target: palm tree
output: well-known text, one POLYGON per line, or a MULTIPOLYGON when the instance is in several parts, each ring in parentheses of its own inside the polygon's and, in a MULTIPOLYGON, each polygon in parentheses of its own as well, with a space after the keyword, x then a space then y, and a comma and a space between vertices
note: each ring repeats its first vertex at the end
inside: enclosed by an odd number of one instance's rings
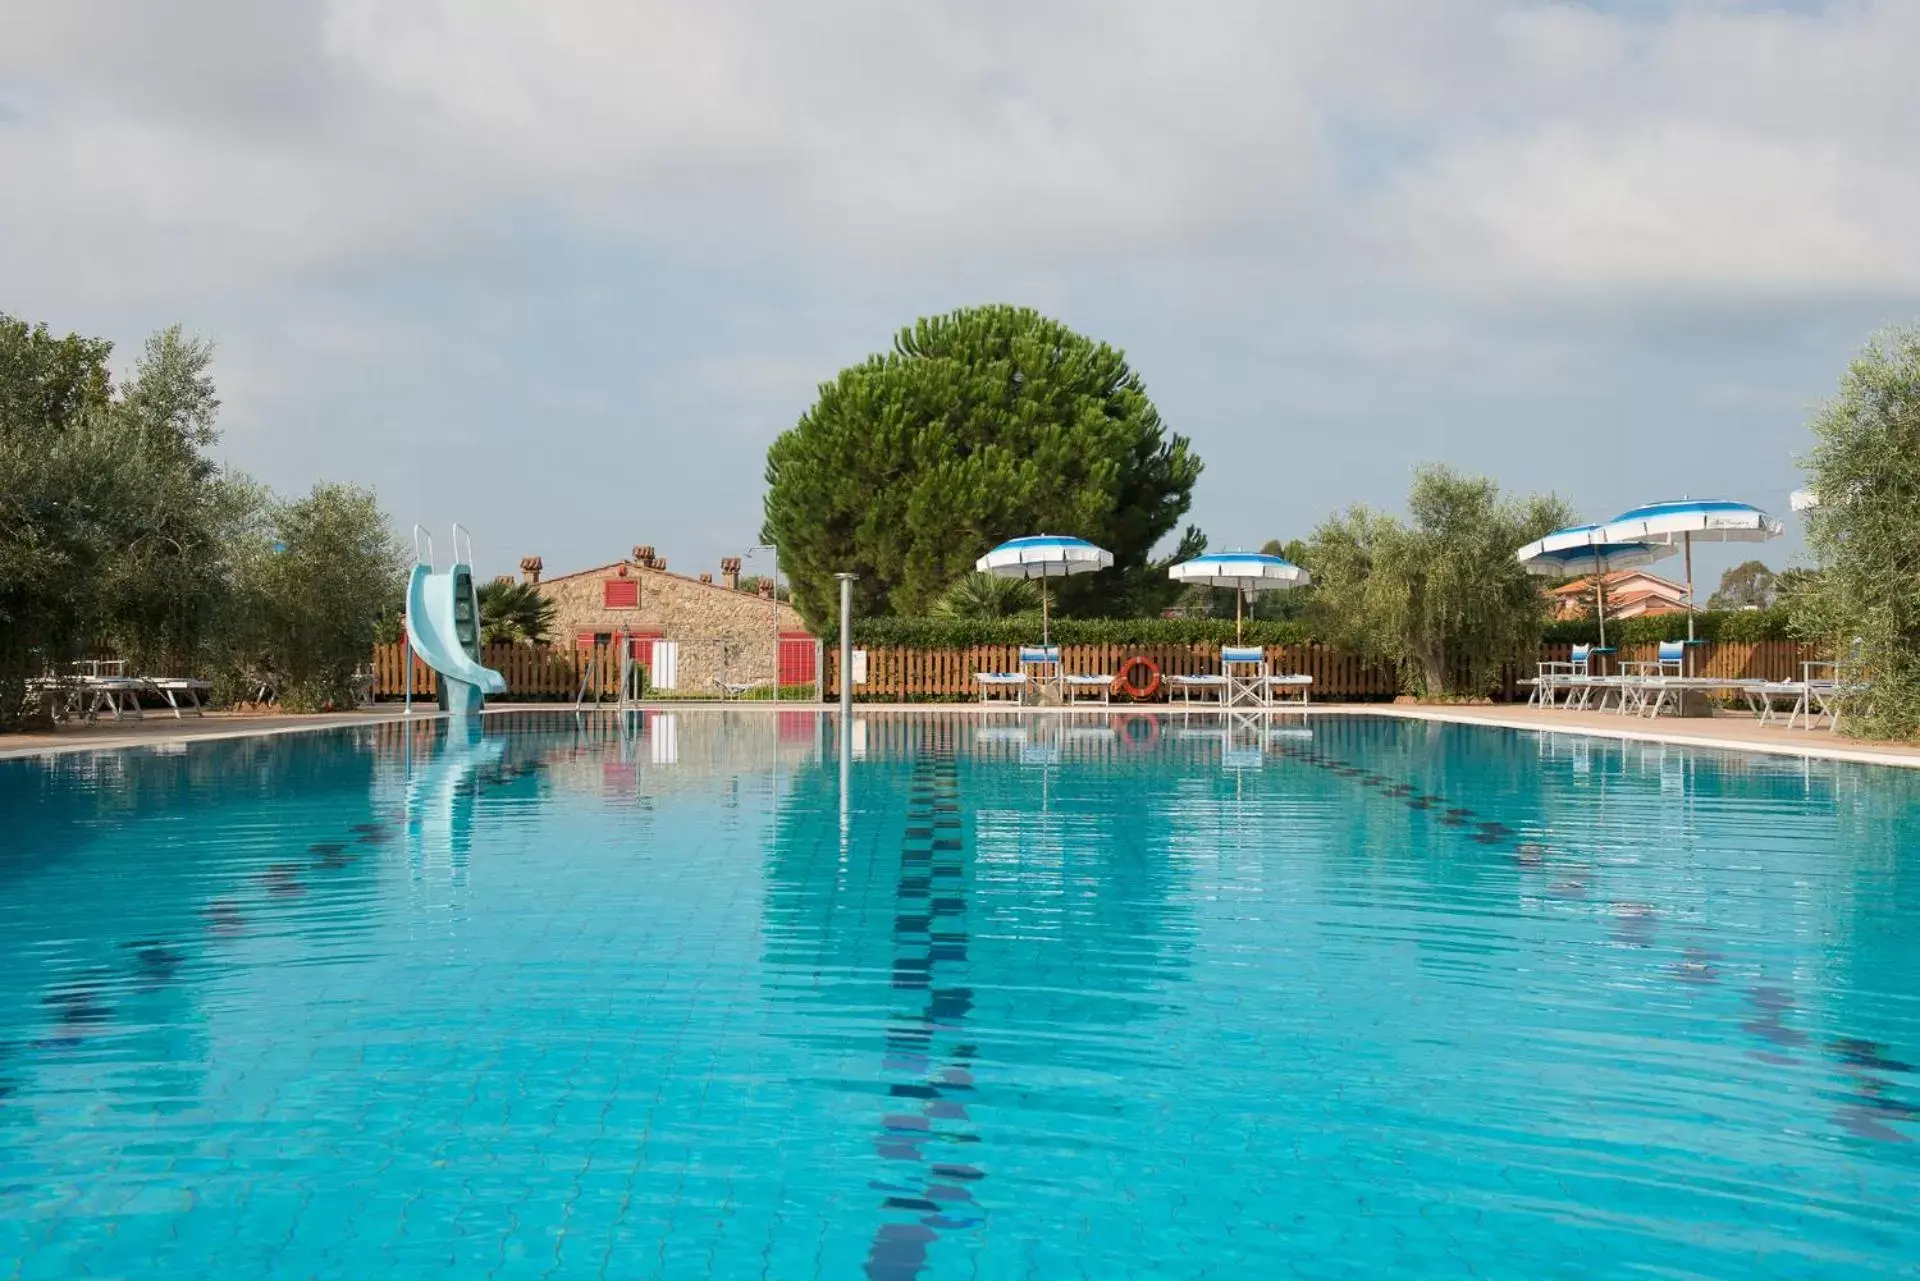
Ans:
POLYGON ((955 580, 933 604, 930 611, 933 616, 954 619, 1002 619, 1032 612, 1040 608, 1040 596, 1032 583, 1026 580, 1005 578, 985 573, 972 573, 955 580))
POLYGON ((540 644, 545 642, 555 613, 555 604, 543 596, 535 585, 502 578, 482 584, 476 591, 480 612, 482 644, 540 644))

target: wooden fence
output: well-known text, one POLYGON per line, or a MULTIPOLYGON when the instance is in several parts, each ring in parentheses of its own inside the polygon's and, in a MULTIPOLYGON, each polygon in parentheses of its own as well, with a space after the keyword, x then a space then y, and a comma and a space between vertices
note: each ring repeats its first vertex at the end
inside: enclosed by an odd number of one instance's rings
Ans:
MULTIPOLYGON (((854 689, 857 699, 898 701, 970 699, 977 696, 976 672, 1018 670, 1018 646, 978 646, 962 648, 881 647, 867 649, 867 680, 854 689)), ((512 700, 561 700, 575 697, 588 658, 598 656, 597 679, 603 696, 617 694, 617 651, 606 647, 591 649, 497 645, 485 648, 481 661, 504 675, 512 700)), ((1268 646, 1265 652, 1274 672, 1312 675, 1316 699, 1386 699, 1401 692, 1396 671, 1323 645, 1268 646)), ((1799 679, 1802 663, 1820 657, 1815 647, 1787 641, 1699 645, 1691 654, 1694 674, 1726 678, 1799 679)), ((1218 645, 1061 646, 1062 669, 1071 674, 1117 674, 1126 660, 1138 656, 1153 660, 1164 675, 1209 673, 1218 670, 1218 645)), ((373 659, 376 697, 402 698, 408 677, 404 644, 377 647, 373 659)), ((414 697, 432 700, 438 691, 435 674, 416 658, 412 669, 414 697)), ((1517 683, 1532 672, 1508 669, 1491 696, 1509 700, 1524 698, 1527 690, 1517 683)), ((837 647, 826 647, 824 699, 837 699, 840 679, 837 647)), ((1613 671, 1622 663, 1653 660, 1657 646, 1628 646, 1608 657, 1613 671)), ((1543 646, 1542 660, 1567 660, 1571 645, 1543 646)))
MULTIPOLYGON (((867 680, 855 687, 856 697, 897 700, 970 698, 977 696, 976 672, 1018 672, 1018 645, 934 649, 891 647, 867 649, 867 680)), ((1354 656, 1321 645, 1271 646, 1265 650, 1274 671, 1313 675, 1316 696, 1348 698, 1390 697, 1399 691, 1392 669, 1363 662, 1354 656)), ((1086 645, 1061 647, 1061 665, 1065 674, 1118 674, 1123 664, 1133 657, 1146 657, 1158 666, 1163 676, 1204 674, 1218 671, 1219 646, 1199 643, 1187 645, 1086 645)), ((837 648, 827 648, 827 698, 838 698, 839 677, 837 648)))
MULTIPOLYGON (((516 700, 572 700, 576 695, 589 658, 597 659, 595 672, 602 696, 613 697, 618 693, 618 650, 612 647, 572 648, 502 644, 483 647, 481 659, 484 665, 500 672, 507 682, 507 697, 516 700)), ((405 642, 376 647, 373 655, 374 693, 376 698, 399 699, 405 696, 409 674, 405 642)), ((431 700, 437 696, 437 675, 416 656, 410 665, 413 697, 431 700)))

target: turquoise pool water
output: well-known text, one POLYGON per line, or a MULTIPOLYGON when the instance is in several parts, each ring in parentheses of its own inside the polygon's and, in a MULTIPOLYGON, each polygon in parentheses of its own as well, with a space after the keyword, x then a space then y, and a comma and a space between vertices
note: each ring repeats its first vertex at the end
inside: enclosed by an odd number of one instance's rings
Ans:
POLYGON ((870 716, 849 732, 844 770, 831 716, 690 711, 641 717, 493 716, 476 737, 424 723, 0 765, 0 1277, 299 1276, 781 1278, 1912 1276, 1920 1254, 1920 778, 1900 772, 1376 719, 1217 721, 870 716))

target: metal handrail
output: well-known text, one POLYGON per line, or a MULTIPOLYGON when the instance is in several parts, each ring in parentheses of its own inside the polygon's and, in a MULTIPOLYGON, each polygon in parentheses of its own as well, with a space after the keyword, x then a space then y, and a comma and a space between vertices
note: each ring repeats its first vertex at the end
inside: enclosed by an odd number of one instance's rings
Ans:
POLYGON ((415 565, 424 563, 431 571, 435 570, 434 549, 431 533, 417 522, 413 527, 413 536, 416 555, 415 565), (426 550, 423 558, 421 551, 421 544, 424 537, 426 550))
POLYGON ((472 551, 471 534, 460 522, 454 522, 452 528, 454 563, 472 565, 472 551), (465 535, 466 549, 466 554, 463 559, 460 552, 462 535, 465 535))

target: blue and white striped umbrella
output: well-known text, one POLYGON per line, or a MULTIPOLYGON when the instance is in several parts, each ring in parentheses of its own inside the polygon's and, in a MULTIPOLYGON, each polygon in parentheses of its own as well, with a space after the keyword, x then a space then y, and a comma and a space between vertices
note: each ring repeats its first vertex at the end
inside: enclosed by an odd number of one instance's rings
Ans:
POLYGON ((1604 578, 1610 572, 1641 567, 1677 553, 1679 548, 1671 544, 1642 542, 1597 543, 1592 540, 1602 527, 1591 524, 1562 528, 1517 550, 1516 556, 1528 573, 1549 577, 1565 578, 1593 574, 1595 581, 1601 646, 1605 647, 1604 578))
POLYGON ((1678 545, 1683 549, 1686 566, 1689 641, 1693 639, 1694 598, 1691 549, 1695 540, 1718 541, 1764 541, 1784 534, 1784 524, 1754 506, 1736 501, 1683 499, 1650 504, 1626 511, 1600 527, 1593 540, 1600 543, 1654 542, 1678 545))
POLYGON ((1620 514, 1600 527, 1596 535, 1597 541, 1608 543, 1641 542, 1664 542, 1681 545, 1693 540, 1728 541, 1763 541, 1784 534, 1784 524, 1749 504, 1726 500, 1700 500, 1686 499, 1645 505, 1620 514))
MULTIPOLYGON (((1061 577, 1109 568, 1115 563, 1112 553, 1083 539, 1065 536, 1040 535, 1012 539, 995 547, 976 561, 976 570, 1001 577, 1027 579, 1061 577)), ((1047 643, 1049 630, 1048 603, 1043 583, 1043 644, 1047 643)))
POLYGON ((1308 585, 1312 579, 1308 571, 1278 556, 1240 551, 1230 551, 1203 555, 1169 567, 1170 579, 1190 584, 1236 590, 1236 642, 1242 631, 1243 604, 1245 597, 1256 591, 1281 590, 1308 585))
POLYGON ((1041 535, 1013 539, 997 546, 976 561, 976 571, 1014 578, 1043 578, 1091 572, 1110 567, 1113 563, 1113 554, 1083 539, 1061 536, 1041 535))

